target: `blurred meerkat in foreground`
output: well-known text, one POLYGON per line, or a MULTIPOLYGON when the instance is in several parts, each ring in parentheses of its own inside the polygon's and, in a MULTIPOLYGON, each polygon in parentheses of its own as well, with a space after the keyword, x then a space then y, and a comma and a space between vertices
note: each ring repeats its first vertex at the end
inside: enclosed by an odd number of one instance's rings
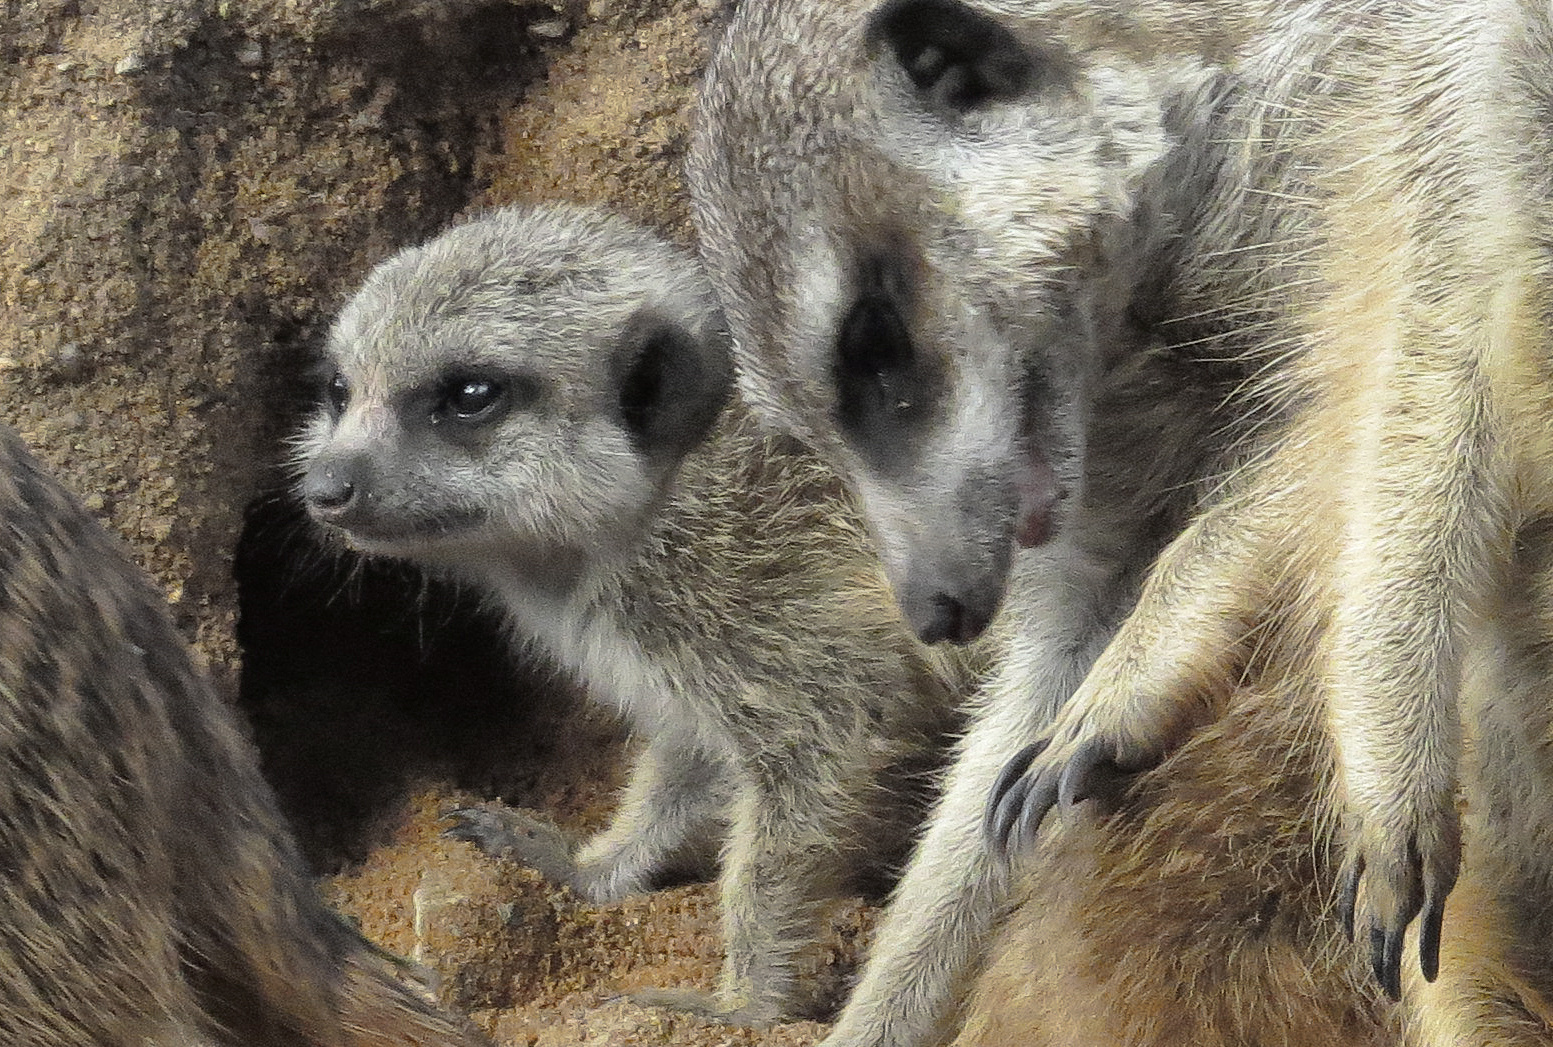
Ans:
MULTIPOLYGON (((722 845, 721 905, 727 956, 715 999, 658 994, 653 997, 735 1021, 762 1023, 799 1012, 806 1004, 794 963, 816 936, 817 905, 857 870, 901 859, 925 804, 973 658, 937 658, 904 627, 836 478, 790 441, 762 436, 739 410, 725 410, 731 370, 723 323, 695 260, 642 228, 590 209, 559 207, 494 211, 380 264, 340 314, 327 342, 331 397, 298 440, 299 491, 315 519, 365 553, 411 560, 486 591, 522 636, 575 672, 593 698, 621 712, 645 739, 613 822, 575 855, 547 855, 548 872, 596 903, 644 890, 682 856, 722 845)), ((461 832, 523 850, 523 833, 473 811, 461 832)))
POLYGON ((741 8, 710 68, 689 174, 704 253, 728 316, 745 394, 770 421, 815 443, 856 488, 907 611, 924 635, 968 636, 1007 587, 1008 618, 1040 599, 1025 566, 1055 554, 1097 452, 1125 474, 1127 461, 1092 436, 1104 408, 1092 393, 1114 354, 1156 339, 1205 370, 1242 376, 1219 416, 1230 453, 1192 462, 1224 477, 1206 509, 1162 555, 1134 613, 1048 731, 1041 728, 1118 616, 1073 616, 1107 591, 1033 615, 992 687, 830 1044, 919 1044, 938 1036, 1008 892, 993 859, 970 848, 978 792, 997 785, 989 823, 999 841, 1028 839, 1054 802, 1090 794, 1101 769, 1144 770, 1109 826, 1071 825, 1026 866, 1025 904, 971 1020, 971 1042, 1131 1043, 1370 1042, 1387 1035, 1385 1013, 1354 980, 1332 917, 1348 912, 1389 996, 1410 979, 1401 1021, 1415 1042, 1547 1042, 1547 917, 1524 912, 1553 882, 1541 656, 1550 620, 1538 603, 1549 496, 1549 138, 1553 123, 1553 12, 1540 3, 1074 3, 1067 0, 796 0, 741 8), (1442 913, 1458 869, 1457 783, 1468 792, 1467 879, 1453 898, 1438 982, 1442 913), (1235 905, 1181 906, 1190 883, 1216 882, 1235 905), (1403 932, 1419 915, 1421 967, 1402 965, 1403 932), (1049 530, 1054 548, 1007 555, 1019 538, 1049 530), (948 617, 972 628, 932 628, 934 605, 972 609, 948 617), (1125 934, 1170 944, 1119 947, 1125 934), (1052 526, 1030 526, 1047 503, 1052 526))
POLYGON ((398 982, 392 965, 318 898, 235 718, 194 664, 158 593, 128 562, 121 548, 37 463, 13 432, 0 428, 0 760, 0 863, 0 1040, 12 1047, 467 1047, 486 1042, 438 1014, 398 982))

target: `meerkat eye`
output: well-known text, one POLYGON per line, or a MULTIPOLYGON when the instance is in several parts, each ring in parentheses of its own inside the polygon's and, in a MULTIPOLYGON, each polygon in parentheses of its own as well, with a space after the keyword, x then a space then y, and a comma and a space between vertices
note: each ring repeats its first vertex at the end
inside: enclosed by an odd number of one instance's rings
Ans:
POLYGON ((859 299, 842 323, 837 342, 837 375, 843 416, 853 418, 881 407, 889 410, 893 407, 891 391, 891 376, 910 367, 914 356, 910 335, 898 311, 888 299, 880 295, 869 295, 859 299))
POLYGON ((349 401, 349 384, 343 373, 337 371, 333 375, 328 384, 327 392, 329 405, 334 415, 338 416, 344 413, 349 401))
POLYGON ((438 412, 464 422, 483 420, 493 414, 505 391, 505 385, 496 379, 487 377, 465 377, 452 380, 446 388, 438 412))

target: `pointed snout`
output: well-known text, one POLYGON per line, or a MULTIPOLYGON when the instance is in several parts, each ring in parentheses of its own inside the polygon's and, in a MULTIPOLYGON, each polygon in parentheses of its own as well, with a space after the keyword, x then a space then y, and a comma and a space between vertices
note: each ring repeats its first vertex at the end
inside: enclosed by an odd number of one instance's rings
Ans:
POLYGON ((1000 607, 1007 586, 1011 560, 1011 555, 1002 555, 979 570, 925 569, 919 564, 897 588, 898 602, 909 625, 923 643, 930 644, 946 641, 957 644, 966 644, 975 640, 987 629, 1000 607))
POLYGON ((299 495, 308 511, 321 522, 345 526, 353 516, 358 515, 369 496, 372 467, 369 458, 363 453, 322 458, 313 462, 305 472, 297 488, 299 495))
POLYGON ((868 483, 860 484, 863 508, 903 616, 922 643, 970 643, 986 631, 1004 601, 1017 549, 1047 535, 1032 533, 1046 528, 1053 500, 1051 483, 1041 476, 1028 483, 1003 464, 993 468, 961 470, 958 476, 946 477, 947 469, 936 469, 919 482, 906 485, 868 483))

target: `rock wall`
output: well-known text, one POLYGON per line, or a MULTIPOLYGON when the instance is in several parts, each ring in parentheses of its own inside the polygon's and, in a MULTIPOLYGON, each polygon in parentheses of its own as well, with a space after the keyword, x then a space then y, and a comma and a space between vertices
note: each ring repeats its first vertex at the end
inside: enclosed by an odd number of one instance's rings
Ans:
POLYGON ((306 357, 331 309, 368 265, 395 247, 435 231, 475 194, 474 167, 497 143, 501 108, 515 103, 581 14, 563 3, 354 3, 347 0, 68 0, 0 7, 0 418, 16 427, 90 507, 129 539, 142 563, 162 582, 182 621, 219 670, 234 664, 231 559, 243 508, 273 481, 281 433, 296 409, 306 357))

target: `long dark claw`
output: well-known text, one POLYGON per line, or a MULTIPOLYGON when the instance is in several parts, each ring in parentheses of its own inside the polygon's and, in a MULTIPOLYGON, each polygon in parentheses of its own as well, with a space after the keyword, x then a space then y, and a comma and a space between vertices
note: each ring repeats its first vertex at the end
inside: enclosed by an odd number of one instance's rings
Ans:
POLYGON ((1062 804, 1067 806, 1081 802, 1093 795, 1096 790, 1095 771, 1103 765, 1114 766, 1114 754, 1111 744, 1099 739, 1091 739, 1083 744, 1077 752, 1067 763, 1061 775, 1058 795, 1062 804))
POLYGON ((1031 761, 1046 749, 1050 740, 1042 740, 1026 746, 1013 756, 1002 768, 989 793, 987 813, 987 824, 990 829, 992 813, 998 806, 1003 796, 1014 783, 1023 776, 1031 761))
POLYGON ((1349 941, 1353 942, 1355 931, 1355 916, 1358 890, 1364 869, 1364 861, 1361 857, 1353 859, 1344 872, 1341 892, 1339 898, 1339 914, 1342 926, 1349 941))
POLYGON ((1006 826, 999 813, 1005 809, 1003 802, 1007 793, 1022 779, 1032 760, 1047 748, 1050 740, 1042 740, 1024 747, 1003 766, 990 791, 984 818, 984 831, 990 840, 999 845, 1006 839, 1006 826))
POLYGON ((1032 847, 1040 826, 1057 802, 1059 793, 1057 778, 1050 770, 1030 784, 1014 830, 1014 843, 1018 850, 1023 851, 1032 847))
POLYGON ((1386 930, 1377 925, 1372 925, 1370 932, 1372 969, 1377 980, 1388 997, 1394 1001, 1399 1000, 1401 995, 1400 974, 1403 930, 1386 930))
POLYGON ((1443 898, 1432 893, 1427 898, 1421 915, 1419 945, 1421 971, 1426 981, 1433 982, 1438 974, 1444 911, 1443 898))
POLYGON ((990 844, 997 851, 1006 857, 1012 853, 1015 845, 1011 837, 1020 817, 1030 785, 1029 779, 1021 775, 1005 790, 991 811, 988 819, 990 844))

